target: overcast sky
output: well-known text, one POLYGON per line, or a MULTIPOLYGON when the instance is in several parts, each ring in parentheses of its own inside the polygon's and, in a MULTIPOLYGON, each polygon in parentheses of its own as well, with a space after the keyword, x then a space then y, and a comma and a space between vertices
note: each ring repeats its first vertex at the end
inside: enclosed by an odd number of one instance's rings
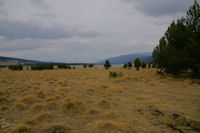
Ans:
POLYGON ((108 57, 117 56, 130 53, 151 52, 172 21, 183 16, 192 4, 194 0, 0 0, 0 56, 5 56, 46 61, 73 62, 95 62, 108 57))

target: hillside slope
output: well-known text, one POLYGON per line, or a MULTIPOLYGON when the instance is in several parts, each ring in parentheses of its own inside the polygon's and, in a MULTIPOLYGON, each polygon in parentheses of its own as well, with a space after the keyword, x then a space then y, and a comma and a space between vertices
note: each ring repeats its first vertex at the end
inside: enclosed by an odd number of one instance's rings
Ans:
MULTIPOLYGON (((149 52, 146 52, 144 53, 135 53, 124 55, 119 56, 115 57, 108 58, 109 61, 113 64, 123 64, 129 62, 135 62, 133 61, 137 58, 141 58, 139 59, 143 62, 152 62, 153 59, 151 54, 153 53, 149 52)), ((103 64, 101 63, 104 63, 106 59, 104 60, 103 60, 97 63, 103 64)))

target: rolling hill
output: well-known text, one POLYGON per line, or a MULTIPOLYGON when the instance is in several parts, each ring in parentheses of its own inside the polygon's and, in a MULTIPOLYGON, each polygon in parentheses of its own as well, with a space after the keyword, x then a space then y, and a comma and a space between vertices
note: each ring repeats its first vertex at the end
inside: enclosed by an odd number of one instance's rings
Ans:
POLYGON ((139 59, 143 62, 151 62, 153 61, 152 54, 151 52, 146 52, 142 53, 135 53, 124 55, 119 56, 115 57, 108 58, 103 60, 97 63, 102 64, 106 61, 104 60, 108 60, 107 59, 111 62, 109 63, 116 64, 123 64, 129 62, 135 62, 133 61, 137 58, 141 58, 139 59))

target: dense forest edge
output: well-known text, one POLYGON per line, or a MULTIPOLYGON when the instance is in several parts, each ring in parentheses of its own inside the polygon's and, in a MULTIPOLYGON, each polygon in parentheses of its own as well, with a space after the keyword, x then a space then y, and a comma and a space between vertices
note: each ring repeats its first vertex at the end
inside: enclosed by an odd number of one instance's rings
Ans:
POLYGON ((174 75, 178 75, 183 72, 191 72, 193 77, 200 77, 200 7, 199 3, 195 0, 194 3, 189 9, 186 14, 186 16, 179 19, 177 21, 173 21, 163 36, 160 40, 158 45, 154 48, 152 55, 154 59, 154 61, 158 66, 159 69, 160 67, 160 73, 165 72, 170 73, 174 75))

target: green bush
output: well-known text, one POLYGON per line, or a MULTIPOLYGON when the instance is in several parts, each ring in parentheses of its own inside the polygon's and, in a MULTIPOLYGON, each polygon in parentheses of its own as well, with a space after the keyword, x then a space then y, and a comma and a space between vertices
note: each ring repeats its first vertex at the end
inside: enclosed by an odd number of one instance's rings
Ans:
POLYGON ((123 66, 123 68, 127 68, 128 66, 128 64, 126 62, 123 66))
POLYGON ((146 63, 144 62, 143 61, 142 66, 143 69, 146 68, 146 63))
POLYGON ((64 64, 59 64, 56 66, 60 69, 66 69, 66 65, 64 64))
POLYGON ((48 64, 46 65, 40 65, 32 66, 31 69, 34 70, 41 70, 54 69, 54 68, 53 64, 48 64))
POLYGON ((84 63, 83 68, 87 68, 87 64, 85 64, 84 63))
POLYGON ((149 68, 151 68, 151 64, 149 62, 148 67, 149 68))
POLYGON ((94 67, 94 64, 89 64, 88 67, 90 68, 94 67))
POLYGON ((9 69, 14 70, 22 70, 23 68, 24 67, 20 64, 18 65, 11 65, 7 68, 9 69))
POLYGON ((116 77, 120 76, 121 77, 122 76, 122 72, 119 73, 115 72, 110 72, 109 76, 110 74, 110 77, 116 77))
POLYGON ((132 68, 132 63, 130 62, 128 62, 128 67, 129 69, 132 68))

